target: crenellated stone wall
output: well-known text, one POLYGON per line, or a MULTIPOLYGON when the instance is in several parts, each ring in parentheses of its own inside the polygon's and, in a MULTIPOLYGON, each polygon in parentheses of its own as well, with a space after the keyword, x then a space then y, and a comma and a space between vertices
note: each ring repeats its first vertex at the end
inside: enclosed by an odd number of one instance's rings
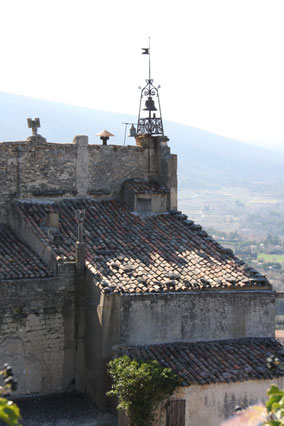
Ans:
POLYGON ((149 149, 148 144, 137 141, 137 146, 101 145, 89 145, 87 135, 75 136, 73 143, 48 143, 40 135, 30 137, 28 141, 8 142, 0 142, 0 223, 7 223, 9 205, 12 198, 48 198, 61 197, 90 196, 100 199, 112 198, 117 196, 124 181, 132 178, 151 179, 153 174, 152 167, 155 163, 155 179, 160 179, 171 188, 172 208, 176 208, 176 156, 171 154, 166 141, 162 141, 158 138, 151 137, 153 148, 149 149), (149 157, 152 165, 149 170, 149 157))

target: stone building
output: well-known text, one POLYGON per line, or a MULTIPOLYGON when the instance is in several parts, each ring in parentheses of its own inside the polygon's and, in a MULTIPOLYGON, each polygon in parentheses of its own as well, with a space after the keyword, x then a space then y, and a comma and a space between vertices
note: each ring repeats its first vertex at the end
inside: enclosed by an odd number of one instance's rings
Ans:
MULTIPOLYGON (((217 424, 233 412, 235 405, 246 405, 263 398, 272 376, 266 365, 266 357, 275 353, 284 360, 281 345, 274 340, 274 316, 275 294, 267 280, 213 240, 202 228, 177 210, 176 156, 172 154, 164 136, 137 135, 136 146, 89 145, 87 136, 77 136, 71 144, 51 143, 36 134, 24 141, 0 143, 0 205, 0 307, 1 319, 0 362, 8 361, 15 366, 21 394, 65 391, 72 386, 90 396, 102 408, 109 403, 104 395, 110 384, 106 372, 106 364, 113 355, 124 353, 144 359, 154 359, 174 369, 182 378, 182 385, 161 415, 159 424, 170 424, 170 412, 183 411, 180 424, 217 424)), ((282 371, 275 369, 273 379, 283 386, 282 371)))
MULTIPOLYGON (((281 345, 274 340, 275 293, 266 278, 247 266, 228 249, 223 248, 198 225, 177 210, 177 159, 170 149, 152 99, 148 96, 145 109, 149 115, 145 118, 139 115, 136 146, 107 145, 107 137, 101 145, 89 145, 87 136, 76 136, 72 143, 50 143, 36 133, 40 120, 28 120, 34 134, 25 141, 0 143, 0 363, 8 361, 14 366, 18 377, 20 394, 62 392, 72 387, 90 396, 99 407, 108 407, 110 403, 104 395, 111 385, 106 372, 106 364, 112 357, 125 353, 134 358, 156 359, 163 365, 172 367, 181 378, 182 383, 171 400, 161 407, 157 424, 171 426, 217 424, 232 414, 236 405, 245 406, 265 397, 266 389, 273 378, 283 388, 283 371, 277 368, 271 373, 266 364, 266 358, 274 353, 284 361, 281 345)), ((144 93, 155 93, 151 86, 144 93)))

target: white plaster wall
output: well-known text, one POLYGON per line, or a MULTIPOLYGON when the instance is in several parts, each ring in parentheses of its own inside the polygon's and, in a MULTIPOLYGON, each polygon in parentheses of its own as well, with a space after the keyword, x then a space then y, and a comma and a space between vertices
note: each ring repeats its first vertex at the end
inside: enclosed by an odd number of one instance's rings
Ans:
MULTIPOLYGON (((252 380, 234 383, 223 383, 204 385, 194 385, 186 387, 179 387, 174 396, 177 399, 186 399, 186 426, 219 426, 232 415, 236 406, 247 407, 261 402, 264 403, 267 399, 266 392, 272 383, 277 385, 283 389, 284 387, 284 377, 271 380, 252 380)), ((165 426, 165 410, 162 410, 155 423, 155 426, 165 426)))

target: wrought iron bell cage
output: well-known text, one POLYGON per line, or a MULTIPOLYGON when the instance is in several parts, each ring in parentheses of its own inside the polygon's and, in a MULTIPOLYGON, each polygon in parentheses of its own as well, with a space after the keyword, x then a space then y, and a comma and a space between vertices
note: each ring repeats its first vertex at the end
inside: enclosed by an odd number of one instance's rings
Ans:
POLYGON ((163 125, 162 118, 160 102, 158 88, 159 90, 160 86, 156 87, 153 84, 153 79, 150 78, 146 80, 147 84, 141 89, 141 93, 139 111, 137 129, 137 135, 141 134, 158 135, 164 135, 163 125), (145 100, 145 106, 143 109, 143 103, 145 100), (155 101, 157 99, 157 106, 156 108, 155 101))

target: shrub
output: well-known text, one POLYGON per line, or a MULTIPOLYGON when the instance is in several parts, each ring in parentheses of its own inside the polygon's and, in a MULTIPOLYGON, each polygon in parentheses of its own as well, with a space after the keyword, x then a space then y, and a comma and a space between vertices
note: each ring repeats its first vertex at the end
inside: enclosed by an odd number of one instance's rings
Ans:
POLYGON ((117 405, 117 409, 125 409, 132 426, 147 426, 152 424, 154 410, 158 404, 171 395, 177 386, 179 382, 177 375, 169 368, 164 368, 156 361, 147 361, 131 360, 127 355, 121 357, 109 362, 109 367, 108 372, 113 380, 112 390, 107 393, 108 396, 117 396, 119 404, 117 405))
POLYGON ((19 409, 17 405, 3 396, 8 396, 11 392, 16 390, 17 386, 17 382, 14 378, 12 368, 6 363, 1 371, 0 369, 0 376, 4 376, 4 385, 0 387, 0 420, 1 420, 10 426, 21 426, 20 420, 21 418, 19 409))

